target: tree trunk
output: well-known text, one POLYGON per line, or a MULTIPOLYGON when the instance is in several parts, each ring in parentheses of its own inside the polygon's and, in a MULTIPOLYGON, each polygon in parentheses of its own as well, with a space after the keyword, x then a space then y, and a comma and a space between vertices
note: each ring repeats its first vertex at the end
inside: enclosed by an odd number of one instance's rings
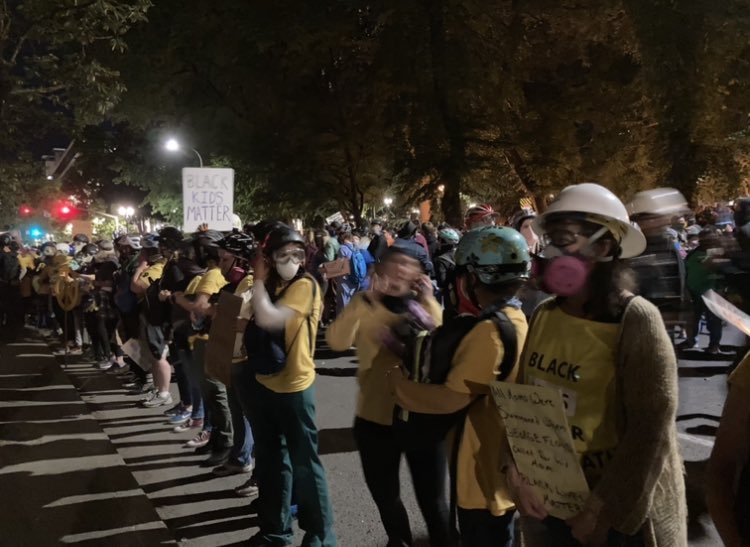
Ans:
POLYGON ((466 142, 464 132, 460 122, 453 114, 449 104, 447 86, 444 78, 449 72, 446 51, 445 7, 444 0, 426 0, 430 31, 430 44, 432 68, 432 81, 441 120, 444 127, 449 146, 449 156, 445 162, 441 177, 444 181, 445 189, 442 205, 447 222, 455 226, 461 227, 463 223, 462 207, 460 198, 462 177, 465 171, 466 159, 466 142))

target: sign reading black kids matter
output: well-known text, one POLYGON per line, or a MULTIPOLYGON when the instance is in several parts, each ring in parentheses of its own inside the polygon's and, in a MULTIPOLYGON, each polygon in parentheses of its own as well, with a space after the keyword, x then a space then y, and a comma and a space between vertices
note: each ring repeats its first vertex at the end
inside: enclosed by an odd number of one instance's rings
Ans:
POLYGON ((234 185, 234 170, 230 168, 182 168, 183 194, 183 230, 187 232, 196 231, 201 224, 207 224, 210 229, 229 232, 232 228, 234 185))

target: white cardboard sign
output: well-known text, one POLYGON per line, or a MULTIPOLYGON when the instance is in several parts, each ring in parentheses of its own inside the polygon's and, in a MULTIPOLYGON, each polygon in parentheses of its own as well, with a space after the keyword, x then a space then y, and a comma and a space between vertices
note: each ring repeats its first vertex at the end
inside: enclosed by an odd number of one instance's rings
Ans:
POLYGON ((234 170, 229 168, 182 168, 183 196, 183 230, 187 232, 196 231, 201 224, 207 224, 210 229, 222 231, 232 231, 234 186, 234 170))
POLYGON ((517 467, 527 482, 543 501, 550 515, 562 519, 570 518, 581 511, 589 496, 589 489, 576 452, 565 413, 563 400, 560 391, 550 388, 493 381, 490 385, 493 398, 505 426, 508 440, 517 467))

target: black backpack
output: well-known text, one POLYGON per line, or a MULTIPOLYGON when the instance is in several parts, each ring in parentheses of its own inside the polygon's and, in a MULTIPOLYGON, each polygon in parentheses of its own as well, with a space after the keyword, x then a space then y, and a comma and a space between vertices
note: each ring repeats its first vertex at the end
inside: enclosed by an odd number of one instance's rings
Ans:
MULTIPOLYGON (((258 326, 253 317, 247 324, 243 338, 249 365, 254 373, 265 375, 280 373, 284 369, 287 359, 287 350, 285 342, 285 328, 278 332, 270 332, 258 326)), ((318 283, 311 275, 305 274, 292 282, 280 293, 272 298, 272 302, 278 301, 291 286, 300 279, 309 279, 312 283, 313 288, 312 298, 314 302, 317 295, 318 283)), ((314 350, 314 341, 312 335, 312 323, 311 314, 307 314, 306 321, 308 332, 308 343, 312 354, 314 350)), ((299 330, 290 346, 291 347, 299 334, 299 330)))
MULTIPOLYGON (((498 329, 504 348, 504 354, 496 380, 503 380, 507 378, 515 365, 518 349, 516 329, 510 319, 500 309, 503 303, 486 309, 478 317, 465 315, 455 317, 433 331, 418 330, 419 321, 413 317, 406 317, 404 321, 392 329, 393 336, 403 344, 402 361, 408 373, 410 380, 422 383, 444 384, 452 366, 452 360, 462 340, 479 322, 490 319, 498 329), (405 333, 404 325, 411 329, 411 333, 405 333)), ((458 437, 469 409, 485 396, 478 396, 470 405, 453 414, 425 414, 407 411, 397 406, 394 411, 394 431, 401 444, 406 449, 420 447, 441 442, 452 428, 458 427, 458 437)), ((391 343, 385 342, 392 347, 391 343)))

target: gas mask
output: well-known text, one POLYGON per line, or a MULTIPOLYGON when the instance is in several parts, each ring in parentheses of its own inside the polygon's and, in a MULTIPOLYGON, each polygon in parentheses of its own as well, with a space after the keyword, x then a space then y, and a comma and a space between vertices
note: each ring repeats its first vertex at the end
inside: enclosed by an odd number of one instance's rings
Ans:
POLYGON ((272 256, 276 270, 283 281, 291 281, 298 273, 301 265, 305 257, 305 253, 303 249, 295 248, 285 250, 275 251, 272 256))
POLYGON ((241 282, 245 277, 247 275, 245 270, 241 267, 234 265, 226 275, 226 279, 230 284, 235 285, 241 282))
POLYGON ((560 246, 550 243, 545 244, 541 255, 536 257, 532 274, 541 280, 541 288, 546 292, 563 297, 569 297, 579 293, 585 287, 595 262, 611 261, 613 257, 596 258, 591 248, 592 244, 609 231, 604 226, 588 238, 586 245, 579 252, 571 253, 565 251, 564 246, 560 246))

